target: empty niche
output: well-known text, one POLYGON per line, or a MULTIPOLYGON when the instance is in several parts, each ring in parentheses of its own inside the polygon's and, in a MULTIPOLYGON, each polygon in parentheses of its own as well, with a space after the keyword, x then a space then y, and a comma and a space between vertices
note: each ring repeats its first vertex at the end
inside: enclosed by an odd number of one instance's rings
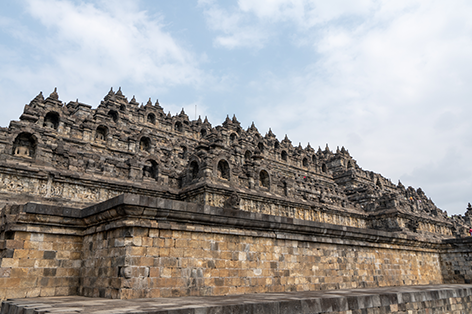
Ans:
POLYGON ((230 180, 230 170, 228 162, 225 160, 223 159, 218 162, 217 169, 218 177, 223 179, 230 180))
POLYGON ((156 116, 152 113, 149 113, 147 116, 147 122, 151 124, 155 124, 156 120, 156 116))
POLYGON ((327 171, 327 169, 326 164, 322 164, 322 172, 326 173, 327 171))
POLYGON ((259 183, 261 187, 269 188, 270 184, 270 180, 268 172, 265 170, 261 170, 259 174, 259 183))
POLYGON ((264 151, 264 144, 261 142, 258 143, 258 148, 262 154, 264 151))
POLYGON ((148 160, 143 167, 143 177, 150 178, 157 180, 158 178, 158 166, 156 161, 152 160, 148 160))
POLYGON ((281 153, 281 158, 283 161, 287 161, 288 159, 288 155, 286 151, 284 149, 281 153))
POLYGON ((302 163, 304 167, 307 167, 308 165, 308 160, 305 156, 305 159, 304 157, 302 163))
POLYGON ((118 114, 115 110, 111 110, 108 112, 108 116, 112 118, 112 120, 116 123, 118 120, 118 114))
POLYGON ((275 141, 274 145, 274 149, 279 149, 280 145, 278 141, 275 141))
POLYGON ((22 157, 26 157, 30 158, 34 157, 36 148, 36 142, 35 138, 32 134, 28 133, 20 133, 16 138, 13 144, 13 155, 22 157))
POLYGON ((120 107, 120 111, 125 111, 126 110, 126 106, 123 104, 121 104, 120 107))
POLYGON ((108 135, 108 131, 107 127, 103 126, 98 126, 96 130, 95 138, 96 140, 101 142, 106 141, 107 135, 108 135))
POLYGON ((142 152, 143 151, 149 152, 151 147, 151 142, 149 138, 147 137, 142 137, 140 140, 139 148, 142 152))
POLYGON ((45 117, 44 120, 43 126, 46 127, 54 129, 57 129, 59 124, 59 114, 55 112, 48 112, 45 117))
POLYGON ((200 137, 203 138, 207 135, 207 133, 206 129, 201 129, 200 132, 200 137))
POLYGON ((189 172, 191 180, 195 180, 198 176, 199 170, 199 166, 197 161, 192 161, 190 164, 189 168, 189 172))
POLYGON ((174 126, 174 131, 178 132, 182 132, 183 130, 183 126, 181 122, 179 121, 177 121, 174 126))

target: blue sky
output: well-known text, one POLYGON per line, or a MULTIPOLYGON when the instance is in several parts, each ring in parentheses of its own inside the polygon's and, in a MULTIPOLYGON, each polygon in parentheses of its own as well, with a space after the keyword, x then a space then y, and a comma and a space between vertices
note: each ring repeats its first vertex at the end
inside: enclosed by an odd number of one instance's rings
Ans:
POLYGON ((47 96, 56 86, 61 100, 65 102, 77 99, 96 107, 111 87, 120 87, 129 99, 134 95, 139 103, 157 99, 164 108, 174 114, 184 108, 192 119, 195 114, 207 116, 213 125, 221 124, 227 115, 235 114, 245 127, 253 121, 263 135, 271 128, 280 140, 287 134, 294 144, 318 146, 345 146, 363 168, 381 173, 395 183, 400 179, 404 185, 422 188, 439 207, 451 213, 463 213, 467 203, 472 201, 472 164, 469 160, 472 155, 472 88, 472 1, 451 1, 298 0, 260 0, 214 1, 209 0, 141 1, 3 0, 0 15, 0 125, 5 126, 20 116, 24 106, 41 91, 47 96))

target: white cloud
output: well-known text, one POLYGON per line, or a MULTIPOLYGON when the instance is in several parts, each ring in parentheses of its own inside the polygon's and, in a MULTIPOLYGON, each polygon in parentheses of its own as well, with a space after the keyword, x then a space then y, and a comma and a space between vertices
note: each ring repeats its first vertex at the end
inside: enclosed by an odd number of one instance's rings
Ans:
POLYGON ((345 0, 324 1, 322 0, 261 0, 257 1, 249 0, 238 0, 240 10, 244 12, 251 12, 259 18, 271 22, 289 21, 300 27, 305 29, 347 16, 364 15, 368 13, 375 4, 374 1, 368 0, 353 1, 345 0))
POLYGON ((215 45, 230 49, 245 47, 260 48, 263 46, 267 38, 267 34, 265 34, 265 30, 253 25, 245 26, 246 22, 246 16, 241 12, 230 12, 226 9, 223 9, 216 4, 209 2, 199 2, 206 7, 205 12, 208 24, 211 29, 216 30, 223 33, 224 35, 217 36, 214 41, 215 45))
POLYGON ((84 101, 95 105, 111 86, 127 83, 127 90, 136 85, 144 93, 143 97, 156 94, 174 86, 188 85, 199 86, 207 79, 199 67, 198 58, 181 44, 167 31, 161 16, 140 9, 139 3, 132 1, 120 1, 120 6, 111 1, 101 1, 92 3, 52 0, 27 0, 25 10, 40 27, 46 27, 46 33, 31 26, 3 18, 0 23, 9 27, 2 30, 21 42, 16 47, 0 49, 3 57, 8 58, 0 66, 3 77, 8 78, 9 84, 23 85, 28 93, 36 93, 43 89, 47 95, 56 85, 59 89, 59 96, 66 101, 72 100, 79 96, 84 101), (26 59, 35 59, 40 63, 32 64, 26 59))
MULTIPOLYGON (((205 7, 206 18, 210 28, 223 33, 215 38, 215 44, 229 49, 238 48, 251 48, 260 49, 272 38, 276 36, 281 22, 296 26, 299 30, 306 31, 316 26, 322 26, 331 21, 354 16, 364 16, 376 7, 375 1, 369 0, 350 1, 346 0, 325 1, 319 0, 239 0, 236 6, 222 9, 220 5, 213 1, 199 1, 200 6, 205 7)), ((303 41, 304 37, 298 39, 299 42, 303 41)))
POLYGON ((142 11, 130 1, 122 1, 118 7, 115 3, 102 2, 101 7, 90 4, 83 4, 75 5, 70 2, 51 0, 29 0, 29 13, 50 29, 50 36, 47 41, 48 49, 52 53, 63 70, 70 71, 74 73, 85 73, 93 77, 95 72, 98 77, 108 73, 117 76, 116 80, 128 77, 134 81, 144 83, 149 82, 150 78, 156 83, 176 84, 187 83, 197 83, 199 76, 192 55, 180 47, 170 34, 165 32, 159 17, 155 18, 142 11))

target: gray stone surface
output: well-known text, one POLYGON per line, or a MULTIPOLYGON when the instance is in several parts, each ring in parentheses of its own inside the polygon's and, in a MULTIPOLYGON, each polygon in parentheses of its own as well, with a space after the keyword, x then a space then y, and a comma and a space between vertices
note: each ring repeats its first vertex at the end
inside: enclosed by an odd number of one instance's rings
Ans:
MULTIPOLYGON (((77 296, 51 297, 6 300, 2 305, 1 314, 77 313, 106 314, 112 313, 121 314, 152 314, 221 314, 225 313, 266 314, 277 314, 332 313, 353 311, 367 309, 392 309, 416 303, 416 309, 427 308, 433 308, 437 302, 432 301, 447 300, 443 307, 443 313, 449 313, 447 303, 457 298, 468 299, 472 298, 472 285, 431 285, 429 286, 416 286, 388 287, 372 289, 358 289, 327 291, 320 291, 254 294, 211 297, 191 297, 119 300, 95 298, 89 298, 77 296)), ((459 313, 472 313, 472 309, 466 309, 459 313)))

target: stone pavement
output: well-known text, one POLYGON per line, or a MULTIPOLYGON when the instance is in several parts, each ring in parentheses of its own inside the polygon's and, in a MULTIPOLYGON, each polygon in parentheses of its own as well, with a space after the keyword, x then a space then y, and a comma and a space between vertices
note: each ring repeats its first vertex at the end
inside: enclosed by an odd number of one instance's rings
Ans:
POLYGON ((256 294, 204 297, 190 297, 123 300, 96 298, 88 298, 79 296, 47 297, 7 300, 2 303, 1 314, 89 313, 94 314, 107 314, 111 313, 122 314, 213 314, 239 313, 256 314, 342 313, 472 313, 472 284, 452 284, 446 285, 412 286, 355 289, 343 290, 256 294))

